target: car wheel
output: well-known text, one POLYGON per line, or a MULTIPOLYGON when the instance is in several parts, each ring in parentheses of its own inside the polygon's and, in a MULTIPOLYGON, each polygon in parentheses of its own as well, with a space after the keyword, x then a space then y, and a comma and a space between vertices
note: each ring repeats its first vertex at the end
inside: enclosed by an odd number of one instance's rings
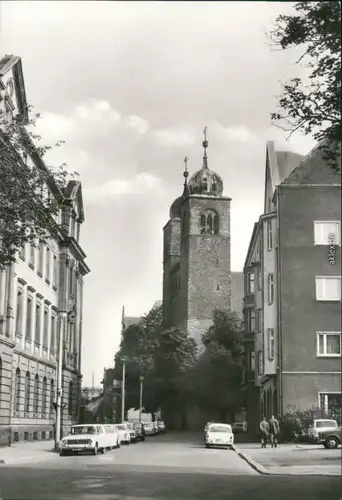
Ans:
POLYGON ((98 451, 98 444, 96 443, 95 447, 92 451, 92 455, 97 455, 98 451))
POLYGON ((328 449, 335 449, 337 448, 339 443, 337 439, 338 438, 332 437, 328 437, 325 442, 325 447, 328 449))
POLYGON ((62 456, 60 457, 65 456, 65 452, 64 451, 60 451, 59 456, 62 456))
POLYGON ((206 448, 210 448, 210 445, 206 443, 205 446, 206 448))

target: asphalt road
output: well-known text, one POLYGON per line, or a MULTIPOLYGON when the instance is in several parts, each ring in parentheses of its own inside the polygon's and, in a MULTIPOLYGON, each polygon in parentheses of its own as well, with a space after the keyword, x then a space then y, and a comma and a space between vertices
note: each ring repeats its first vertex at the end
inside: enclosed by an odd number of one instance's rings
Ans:
POLYGON ((339 477, 279 476, 260 476, 232 450, 205 449, 200 436, 170 434, 149 438, 146 442, 121 448, 96 457, 90 456, 80 456, 60 457, 51 453, 42 460, 32 463, 12 465, 1 465, 0 470, 0 500, 36 499, 55 500, 194 500, 206 499, 225 500, 235 499, 258 500, 285 500, 296 498, 304 500, 340 500, 341 482, 339 477))

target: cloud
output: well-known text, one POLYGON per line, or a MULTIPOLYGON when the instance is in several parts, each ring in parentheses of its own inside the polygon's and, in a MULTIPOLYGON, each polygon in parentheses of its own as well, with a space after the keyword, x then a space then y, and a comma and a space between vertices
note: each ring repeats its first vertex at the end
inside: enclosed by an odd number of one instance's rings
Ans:
POLYGON ((124 195, 150 195, 154 192, 157 197, 159 192, 160 194, 162 184, 161 179, 154 175, 149 173, 139 173, 131 179, 120 179, 116 178, 108 181, 103 184, 98 188, 89 189, 85 191, 89 198, 94 201, 106 201, 106 199, 115 198, 124 195))
POLYGON ((153 137, 154 141, 164 147, 171 148, 178 148, 186 146, 194 145, 196 141, 197 137, 195 130, 188 128, 171 128, 167 129, 163 129, 157 130, 153 132, 153 137))

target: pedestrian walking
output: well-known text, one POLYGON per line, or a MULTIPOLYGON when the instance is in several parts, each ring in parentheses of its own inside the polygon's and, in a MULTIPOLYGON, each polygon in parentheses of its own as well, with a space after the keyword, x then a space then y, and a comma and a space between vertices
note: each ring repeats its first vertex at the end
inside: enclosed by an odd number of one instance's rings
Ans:
POLYGON ((261 446, 262 448, 266 448, 269 435, 269 430, 270 426, 265 417, 264 416, 262 420, 260 423, 261 442, 261 446))
POLYGON ((278 439, 280 432, 280 428, 279 421, 272 415, 270 420, 269 421, 269 425, 270 439, 272 448, 277 446, 278 439))

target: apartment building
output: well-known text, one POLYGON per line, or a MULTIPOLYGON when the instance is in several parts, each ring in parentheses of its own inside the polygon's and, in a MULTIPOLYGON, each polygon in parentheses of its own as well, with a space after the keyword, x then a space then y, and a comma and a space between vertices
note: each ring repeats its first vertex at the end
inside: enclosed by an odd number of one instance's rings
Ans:
POLYGON ((247 410, 247 418, 251 430, 257 430, 260 416, 281 415, 292 409, 303 410, 318 406, 327 411, 336 405, 341 406, 341 324, 340 309, 341 287, 340 245, 341 195, 340 178, 323 159, 321 152, 317 147, 305 158, 290 152, 276 151, 273 143, 269 142, 266 149, 266 164, 264 212, 254 227, 244 267, 245 284, 244 305, 245 335, 245 365, 243 385, 247 410))
MULTIPOLYGON (((0 446, 13 442, 53 438, 54 433, 58 350, 60 334, 63 334, 62 413, 62 427, 65 433, 69 426, 77 420, 81 382, 82 311, 84 277, 89 272, 84 252, 80 245, 80 231, 84 218, 81 182, 70 181, 63 192, 59 190, 43 161, 38 155, 31 151, 25 160, 29 167, 38 169, 44 173, 46 179, 42 196, 60 196, 63 200, 62 207, 55 220, 61 231, 56 239, 23 245, 14 264, 0 271, 0 446)), ((16 114, 26 112, 26 99, 21 59, 13 56, 5 56, 0 62, 0 88, 3 92, 0 102, 8 119, 16 114)))

